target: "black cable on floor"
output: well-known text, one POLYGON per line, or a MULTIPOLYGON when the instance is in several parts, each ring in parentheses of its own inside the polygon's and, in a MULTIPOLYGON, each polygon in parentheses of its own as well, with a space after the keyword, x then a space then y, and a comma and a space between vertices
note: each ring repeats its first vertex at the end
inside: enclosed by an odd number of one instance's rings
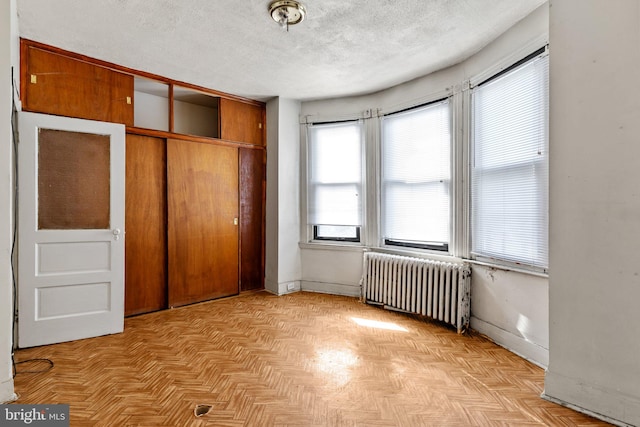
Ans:
POLYGON ((16 374, 16 364, 14 355, 15 343, 15 327, 18 317, 17 290, 16 263, 16 255, 18 214, 18 137, 16 95, 17 91, 16 84, 13 74, 14 69, 12 68, 11 76, 12 82, 12 113, 10 123, 11 123, 14 171, 13 206, 13 232, 10 259, 11 265, 13 300, 13 319, 11 356, 13 369, 13 378, 16 374))
POLYGON ((16 258, 16 252, 18 228, 18 201, 19 197, 18 184, 18 147, 19 139, 17 122, 18 120, 18 114, 16 102, 16 94, 19 99, 19 94, 13 74, 14 70, 12 66, 11 78, 12 82, 12 111, 10 123, 11 123, 14 168, 13 209, 13 232, 10 257, 11 261, 11 265, 13 300, 13 323, 11 345, 12 370, 13 379, 19 373, 41 373, 49 371, 55 366, 52 360, 44 358, 35 358, 17 362, 15 360, 14 350, 16 345, 15 340, 15 326, 18 320, 17 287, 16 258), (48 367, 38 370, 17 371, 17 365, 28 363, 37 363, 42 362, 47 363, 48 367))
POLYGON ((34 358, 18 362, 14 362, 14 379, 17 374, 32 373, 42 373, 47 372, 54 367, 54 363, 52 360, 45 358, 34 358), (47 366, 41 369, 33 370, 16 371, 17 364, 18 365, 29 363, 38 363, 43 362, 47 364, 47 366))

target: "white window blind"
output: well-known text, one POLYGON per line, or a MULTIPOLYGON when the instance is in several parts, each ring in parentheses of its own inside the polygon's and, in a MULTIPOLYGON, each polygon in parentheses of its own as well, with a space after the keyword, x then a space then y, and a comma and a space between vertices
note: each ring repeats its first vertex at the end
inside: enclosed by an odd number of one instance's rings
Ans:
POLYGON ((362 226, 362 182, 363 178, 362 157, 362 121, 349 122, 314 125, 308 127, 308 220, 310 225, 319 226, 328 233, 341 233, 340 227, 326 227, 330 226, 362 226))
POLYGON ((425 106, 386 116, 382 123, 382 219, 383 239, 386 244, 432 249, 447 250, 450 231, 450 176, 451 172, 450 159, 451 138, 449 101, 445 100, 425 106))
POLYGON ((502 260, 544 268, 548 265, 548 56, 538 56, 506 73, 475 88, 472 95, 472 124, 473 151, 471 199, 472 254, 502 260))

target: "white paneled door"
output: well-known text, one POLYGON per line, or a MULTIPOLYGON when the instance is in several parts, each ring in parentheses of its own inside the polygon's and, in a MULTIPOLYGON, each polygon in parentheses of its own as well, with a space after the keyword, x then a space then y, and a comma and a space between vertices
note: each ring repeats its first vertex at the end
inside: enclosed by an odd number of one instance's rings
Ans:
POLYGON ((19 116, 18 183, 19 187, 18 278, 18 347, 29 347, 122 332, 124 321, 124 224, 125 130, 124 125, 21 112, 19 116))

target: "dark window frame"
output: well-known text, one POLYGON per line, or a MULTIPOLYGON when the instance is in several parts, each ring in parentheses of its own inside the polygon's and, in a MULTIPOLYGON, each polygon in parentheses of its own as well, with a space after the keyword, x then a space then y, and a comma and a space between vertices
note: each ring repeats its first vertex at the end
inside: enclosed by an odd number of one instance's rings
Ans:
POLYGON ((343 226, 346 227, 354 227, 356 231, 356 237, 350 238, 346 237, 330 236, 322 236, 318 235, 318 227, 321 225, 313 225, 313 241, 327 241, 348 242, 361 243, 361 226, 343 226))
POLYGON ((449 250, 449 243, 445 242, 440 243, 438 242, 416 242, 400 240, 391 239, 385 238, 383 243, 388 246, 394 246, 410 248, 429 250, 435 251, 448 252, 449 250))

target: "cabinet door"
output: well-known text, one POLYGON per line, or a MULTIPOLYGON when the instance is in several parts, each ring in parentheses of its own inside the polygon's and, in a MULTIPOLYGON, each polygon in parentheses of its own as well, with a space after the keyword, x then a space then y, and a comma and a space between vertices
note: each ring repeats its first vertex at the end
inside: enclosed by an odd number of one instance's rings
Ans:
POLYGON ((32 46, 23 46, 23 63, 26 68, 23 73, 25 92, 23 96, 23 108, 30 111, 109 122, 121 123, 133 127, 133 104, 134 80, 132 76, 62 55, 43 50, 32 46))
POLYGON ((169 306, 173 307, 239 293, 238 168, 238 148, 178 140, 167 141, 168 225, 169 306))
POLYGON ((232 141, 243 142, 258 145, 264 145, 264 129, 265 107, 222 98, 220 101, 220 114, 221 138, 232 141))
POLYGON ((125 315, 139 314, 159 310, 167 307, 167 282, 166 187, 166 145, 164 139, 128 134, 126 140, 126 206, 125 211, 126 233, 125 258, 125 315))
POLYGON ((264 149, 239 148, 240 160, 240 251, 241 255, 240 268, 241 275, 240 282, 242 291, 264 289, 264 193, 265 174, 264 159, 264 149))

